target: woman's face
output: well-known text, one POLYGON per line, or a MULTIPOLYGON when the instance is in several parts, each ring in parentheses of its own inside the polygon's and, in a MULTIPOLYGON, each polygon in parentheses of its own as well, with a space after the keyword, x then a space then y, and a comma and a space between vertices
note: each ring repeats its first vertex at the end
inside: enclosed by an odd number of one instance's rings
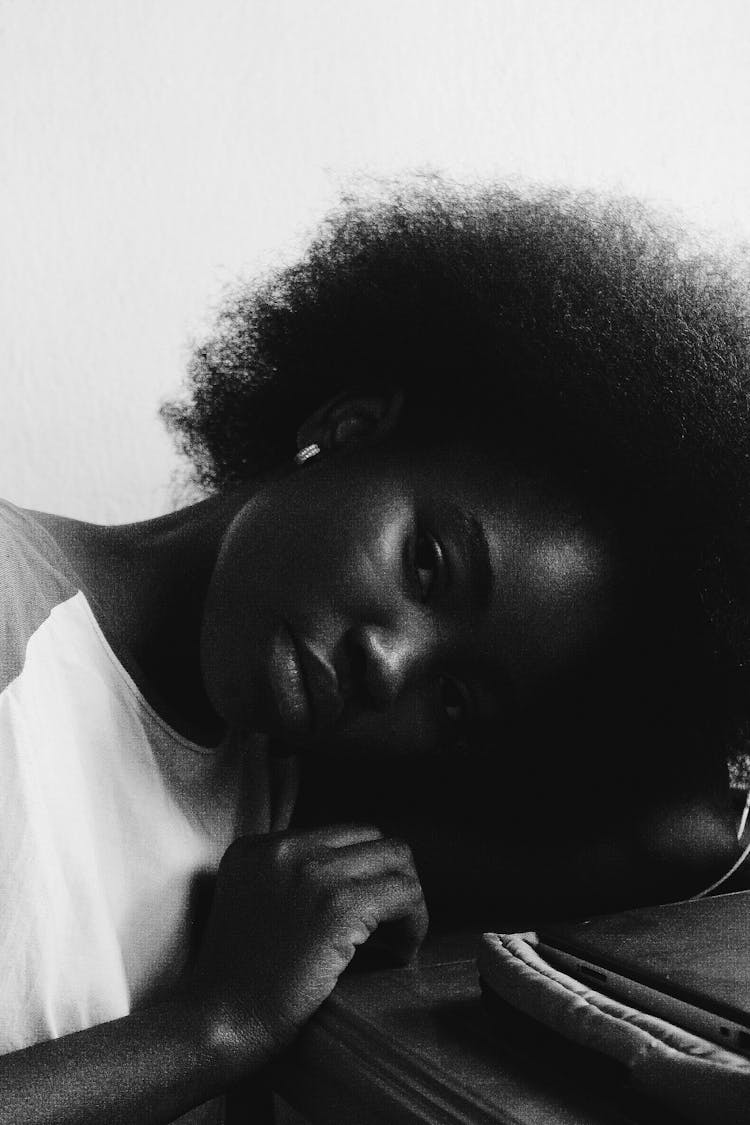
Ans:
POLYGON ((543 702, 545 687, 595 649, 612 619, 614 552, 607 540, 577 509, 573 498, 554 493, 458 439, 452 446, 414 452, 390 439, 318 456, 279 481, 263 486, 242 508, 226 533, 210 585, 203 620, 202 661, 206 688, 215 711, 231 726, 268 732, 299 751, 408 753, 446 750, 494 735, 515 707, 543 702))

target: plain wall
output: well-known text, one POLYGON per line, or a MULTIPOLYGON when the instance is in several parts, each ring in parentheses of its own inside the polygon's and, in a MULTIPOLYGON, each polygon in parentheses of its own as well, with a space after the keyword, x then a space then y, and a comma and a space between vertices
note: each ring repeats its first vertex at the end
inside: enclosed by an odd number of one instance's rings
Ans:
POLYGON ((433 0, 0 0, 0 494, 20 504, 106 522, 148 517, 174 506, 180 463, 157 415, 159 402, 178 391, 192 337, 201 332, 226 285, 291 255, 352 174, 385 175, 432 168, 461 179, 500 175, 638 194, 736 238, 750 234, 750 8, 741 0, 433 0))

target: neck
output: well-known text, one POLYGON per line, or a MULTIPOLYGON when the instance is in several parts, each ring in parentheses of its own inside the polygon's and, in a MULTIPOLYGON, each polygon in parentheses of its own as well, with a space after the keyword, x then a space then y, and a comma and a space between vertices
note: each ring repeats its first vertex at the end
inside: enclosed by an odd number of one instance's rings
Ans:
POLYGON ((78 572, 105 637, 153 707, 176 730, 200 744, 216 745, 226 733, 206 694, 201 671, 200 645, 203 604, 225 530, 248 496, 246 491, 219 494, 186 508, 152 520, 117 526, 101 526, 39 513, 34 513, 53 535, 78 572))

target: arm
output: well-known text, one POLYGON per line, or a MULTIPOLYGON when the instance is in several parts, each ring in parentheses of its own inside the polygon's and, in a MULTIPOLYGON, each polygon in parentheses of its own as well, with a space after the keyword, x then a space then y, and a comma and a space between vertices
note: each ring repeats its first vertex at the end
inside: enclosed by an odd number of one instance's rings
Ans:
POLYGON ((395 923, 396 952, 408 960, 423 939, 427 924, 423 898, 409 850, 397 841, 384 839, 378 830, 343 826, 313 832, 237 840, 227 852, 220 867, 215 898, 196 972, 183 993, 170 1001, 109 1023, 7 1055, 0 1060, 0 1124, 5 1125, 96 1125, 104 1120, 121 1125, 164 1124, 261 1068, 288 1043, 329 994, 356 950, 382 922, 395 923))
MULTIPOLYGON (((679 792, 652 792, 647 776, 639 790, 622 793, 605 786, 576 791, 576 786, 521 788, 492 768, 472 759, 443 760, 393 759, 388 770, 381 761, 373 770, 367 760, 342 761, 316 756, 315 769, 304 772, 294 818, 300 826, 338 819, 344 810, 408 841, 413 850, 435 929, 530 929, 544 919, 605 912, 688 896, 703 889, 730 867, 738 855, 736 828, 739 815, 721 769, 715 780, 692 785, 679 792)), ((724 890, 737 889, 750 875, 741 871, 724 890)))
MULTIPOLYGON (((220 1015, 184 997, 96 1027, 18 1051, 0 1058, 0 1123, 14 1125, 21 1121, 33 1125, 93 1125, 100 1122, 146 1124, 170 1122, 192 1107, 215 1096, 233 1080, 237 1068, 224 1048, 220 1015)), ((244 1066, 250 1072, 266 1055, 259 1042, 255 1053, 249 1041, 244 1066)))

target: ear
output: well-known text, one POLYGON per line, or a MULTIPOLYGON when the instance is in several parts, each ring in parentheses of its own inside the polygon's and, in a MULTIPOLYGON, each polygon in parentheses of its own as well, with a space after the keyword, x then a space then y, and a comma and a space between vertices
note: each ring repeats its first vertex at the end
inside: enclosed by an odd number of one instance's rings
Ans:
POLYGON ((315 443, 322 449, 334 449, 360 442, 376 441, 390 434, 395 428, 401 414, 403 403, 403 394, 400 389, 390 391, 364 392, 349 391, 341 393, 310 415, 299 428, 297 434, 298 450, 315 443))

